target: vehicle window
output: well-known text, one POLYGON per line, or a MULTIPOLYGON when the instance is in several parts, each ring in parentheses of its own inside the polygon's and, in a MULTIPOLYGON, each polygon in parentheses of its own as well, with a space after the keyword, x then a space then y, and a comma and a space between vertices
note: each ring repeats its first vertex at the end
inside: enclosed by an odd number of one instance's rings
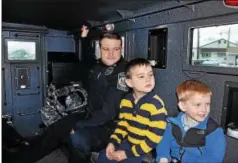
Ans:
POLYGON ((190 53, 191 57, 190 58, 190 62, 192 65, 203 66, 227 67, 231 67, 238 68, 238 24, 229 24, 231 25, 226 25, 214 26, 206 27, 192 28, 190 32, 191 36, 191 41, 190 53))

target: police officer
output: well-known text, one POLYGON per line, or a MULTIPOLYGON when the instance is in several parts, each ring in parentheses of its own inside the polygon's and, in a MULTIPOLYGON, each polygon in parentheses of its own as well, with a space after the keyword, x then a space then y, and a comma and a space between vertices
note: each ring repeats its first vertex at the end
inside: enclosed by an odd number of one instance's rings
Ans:
MULTIPOLYGON (((91 151, 96 148, 98 150, 106 145, 110 135, 114 128, 114 121, 118 115, 119 111, 119 106, 121 98, 124 96, 128 89, 124 81, 125 79, 125 70, 126 62, 123 58, 121 54, 122 50, 122 41, 120 36, 116 33, 104 33, 100 35, 99 43, 101 55, 100 58, 90 71, 89 76, 84 84, 87 91, 88 91, 89 106, 90 112, 91 110, 90 118, 86 120, 81 120, 77 122, 75 129, 72 130, 70 136, 73 146, 76 148, 86 156, 88 156, 91 151)), ((83 25, 81 36, 83 40, 83 47, 89 47, 90 42, 87 37, 89 31, 87 27, 83 25)), ((87 52, 83 51, 83 61, 88 64, 93 63, 92 58, 94 57, 86 56, 92 54, 88 54, 89 50, 87 52)))

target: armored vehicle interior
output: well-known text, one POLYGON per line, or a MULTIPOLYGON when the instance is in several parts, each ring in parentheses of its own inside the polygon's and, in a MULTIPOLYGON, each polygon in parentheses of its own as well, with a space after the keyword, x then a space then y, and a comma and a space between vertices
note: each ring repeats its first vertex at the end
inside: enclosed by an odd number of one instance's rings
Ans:
MULTIPOLYGON (((105 31, 115 31, 121 35, 123 43, 122 55, 126 61, 139 57, 148 59, 152 64, 156 79, 156 85, 155 90, 163 99, 170 116, 175 116, 178 112, 175 90, 178 84, 188 79, 196 79, 204 82, 212 89, 213 93, 210 113, 225 131, 227 144, 224 162, 229 163, 238 163, 238 115, 238 6, 237 0, 130 0, 52 0, 2 0, 2 37, 1 42, 2 58, 2 125, 6 124, 23 138, 30 139, 43 133, 45 128, 42 118, 41 109, 44 105, 49 88, 52 83, 58 88, 66 86, 72 82, 80 82, 84 73, 82 66, 82 50, 80 34, 82 25, 87 25, 89 29, 89 36, 93 41, 92 48, 94 49, 95 57, 100 58, 99 41, 99 34, 105 31), (29 56, 26 51, 33 51, 29 56)), ((50 162, 66 163, 67 160, 61 150, 56 150, 38 162, 50 162)), ((13 133, 9 135, 7 129, 2 128, 2 138, 10 138, 13 133)), ((3 153, 8 160, 7 154, 3 153)), ((3 140, 2 144, 7 143, 3 140)))

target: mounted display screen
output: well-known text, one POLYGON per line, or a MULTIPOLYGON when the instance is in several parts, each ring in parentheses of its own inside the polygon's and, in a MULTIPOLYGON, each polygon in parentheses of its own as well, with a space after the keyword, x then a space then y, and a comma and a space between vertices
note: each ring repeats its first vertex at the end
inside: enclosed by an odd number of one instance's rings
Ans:
POLYGON ((19 61, 32 60, 36 60, 36 42, 24 41, 16 41, 8 40, 7 43, 7 60, 12 61, 19 61))

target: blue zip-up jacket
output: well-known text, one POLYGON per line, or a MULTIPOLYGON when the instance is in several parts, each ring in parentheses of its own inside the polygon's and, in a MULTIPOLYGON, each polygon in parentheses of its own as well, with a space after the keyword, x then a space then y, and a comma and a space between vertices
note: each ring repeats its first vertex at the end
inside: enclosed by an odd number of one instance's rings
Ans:
MULTIPOLYGON (((167 158, 171 162, 171 158, 175 158, 179 160, 183 163, 221 163, 223 160, 225 152, 226 144, 225 137, 222 128, 218 127, 215 131, 206 136, 206 143, 204 147, 184 147, 180 149, 180 147, 172 133, 172 128, 171 123, 175 124, 176 125, 181 129, 183 138, 185 136, 185 132, 183 127, 181 117, 185 114, 181 112, 177 117, 171 117, 167 119, 168 123, 163 138, 156 148, 157 158, 156 156, 156 161, 159 162, 160 158, 167 158), (183 151, 182 158, 181 155, 181 150, 183 151)), ((202 129, 205 130, 207 126, 208 116, 204 121, 200 123, 196 126, 194 128, 202 129)))

